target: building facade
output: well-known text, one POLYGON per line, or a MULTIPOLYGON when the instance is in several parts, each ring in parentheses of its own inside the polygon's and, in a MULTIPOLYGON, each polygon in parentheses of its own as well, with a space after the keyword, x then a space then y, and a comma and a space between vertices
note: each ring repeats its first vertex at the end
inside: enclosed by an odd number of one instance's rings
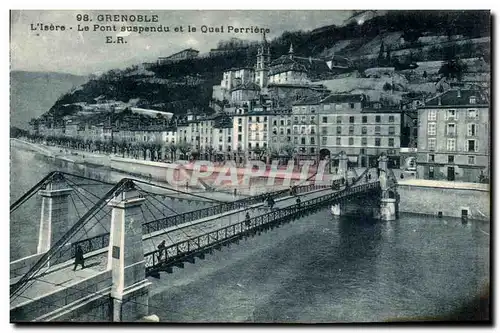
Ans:
POLYGON ((490 129, 489 102, 486 94, 479 90, 469 90, 451 89, 427 101, 425 105, 419 108, 418 116, 419 124, 417 161, 417 178, 455 181, 478 182, 481 177, 489 177, 490 167, 490 129))

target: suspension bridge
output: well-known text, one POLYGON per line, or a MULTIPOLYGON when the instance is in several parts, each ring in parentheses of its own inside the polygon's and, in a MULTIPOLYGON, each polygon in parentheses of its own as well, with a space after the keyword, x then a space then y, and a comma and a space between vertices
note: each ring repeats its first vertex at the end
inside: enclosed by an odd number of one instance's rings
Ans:
POLYGON ((149 307, 149 277, 160 277, 161 272, 171 273, 174 267, 182 268, 186 262, 193 263, 220 248, 310 214, 328 205, 336 216, 342 214, 347 203, 376 206, 377 216, 383 220, 395 220, 398 211, 397 182, 387 167, 387 156, 380 156, 378 168, 368 168, 359 175, 348 175, 347 158, 344 153, 339 160, 339 174, 332 184, 317 184, 309 182, 311 177, 297 186, 294 194, 285 189, 228 202, 206 196, 136 179, 124 178, 115 184, 63 172, 51 172, 11 205, 11 221, 24 218, 32 218, 32 211, 39 211, 40 223, 37 253, 10 262, 10 303, 11 321, 135 321, 155 311, 149 307), (82 249, 85 259, 85 268, 74 270, 77 249, 82 249), (272 209, 263 203, 269 195, 277 202, 272 209), (191 209, 196 204, 199 208, 191 209))

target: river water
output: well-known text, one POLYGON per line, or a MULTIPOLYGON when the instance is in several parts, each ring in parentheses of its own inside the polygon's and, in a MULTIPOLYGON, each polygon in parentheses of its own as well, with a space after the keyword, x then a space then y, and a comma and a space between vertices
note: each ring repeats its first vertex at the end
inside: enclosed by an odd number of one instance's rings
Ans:
MULTIPOLYGON (((465 224, 458 219, 429 217, 403 214, 398 221, 384 222, 356 217, 333 217, 326 209, 309 216, 224 248, 193 264, 186 263, 183 269, 175 268, 172 274, 162 273, 160 279, 152 278, 150 312, 158 315, 162 321, 187 322, 376 322, 392 320, 449 319, 476 319, 480 296, 488 296, 490 231, 488 222, 470 221, 465 224)), ((53 161, 30 151, 11 149, 11 200, 17 198, 52 170, 59 169, 108 180, 118 179, 120 175, 105 169, 53 161)), ((34 209, 25 215, 32 218, 16 219, 11 225, 11 259, 35 253, 38 234, 38 212, 34 209)))

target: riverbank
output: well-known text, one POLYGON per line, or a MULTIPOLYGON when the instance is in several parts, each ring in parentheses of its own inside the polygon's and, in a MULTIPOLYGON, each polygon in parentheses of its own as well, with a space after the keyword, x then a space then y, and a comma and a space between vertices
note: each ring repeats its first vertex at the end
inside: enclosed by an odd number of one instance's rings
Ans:
MULTIPOLYGON (((57 147, 32 143, 17 139, 11 139, 11 146, 30 150, 50 157, 78 164, 97 165, 109 168, 113 170, 160 184, 169 184, 181 190, 192 192, 206 192, 207 189, 227 195, 237 191, 237 198, 264 193, 273 190, 285 189, 296 183, 303 183, 306 178, 311 177, 312 173, 292 173, 282 170, 276 173, 271 173, 267 170, 257 177, 252 176, 253 171, 245 168, 236 168, 235 176, 236 182, 228 180, 217 183, 216 177, 204 177, 203 173, 207 170, 198 170, 193 166, 184 161, 177 163, 165 163, 131 159, 113 155, 98 154, 64 149, 57 147)), ((393 170, 398 180, 400 200, 399 207, 399 212, 437 216, 441 213, 443 216, 460 217, 465 214, 471 219, 484 220, 489 221, 491 217, 490 210, 490 192, 488 184, 468 183, 415 179, 410 175, 399 170, 393 170), (404 174, 404 180, 399 177, 404 174)), ((313 177, 314 181, 331 182, 331 179, 320 179, 313 177)), ((224 170, 219 169, 215 171, 225 177, 224 170)), ((354 170, 359 173, 363 170, 354 170)))

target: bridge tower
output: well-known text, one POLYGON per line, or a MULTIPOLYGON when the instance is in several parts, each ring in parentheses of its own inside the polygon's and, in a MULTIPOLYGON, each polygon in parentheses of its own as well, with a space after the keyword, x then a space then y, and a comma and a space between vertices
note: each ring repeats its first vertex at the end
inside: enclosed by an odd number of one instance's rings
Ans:
POLYGON ((42 198, 40 224, 37 252, 39 254, 47 252, 52 246, 56 242, 70 229, 69 220, 69 197, 72 191, 60 173, 55 173, 50 182, 45 189, 38 191, 42 198))
POLYGON ((382 191, 380 205, 380 220, 390 221, 395 220, 398 216, 398 204, 397 181, 392 172, 389 172, 388 165, 388 158, 386 154, 382 153, 378 160, 379 164, 378 169, 380 185, 382 191))
MULTIPOLYGON (((348 183, 348 159, 347 155, 345 151, 341 151, 338 156, 339 160, 338 169, 338 175, 344 178, 346 186, 348 183)), ((342 214, 342 210, 341 203, 338 203, 331 206, 331 213, 335 216, 339 216, 342 214)))
POLYGON ((145 272, 144 251, 142 237, 142 217, 141 206, 145 199, 139 195, 132 181, 125 183, 126 188, 107 204, 112 207, 110 238, 108 257, 108 269, 112 270, 112 285, 111 296, 113 300, 113 321, 117 322, 124 321, 133 321, 144 316, 148 315, 149 289, 150 282, 146 279, 145 272))

